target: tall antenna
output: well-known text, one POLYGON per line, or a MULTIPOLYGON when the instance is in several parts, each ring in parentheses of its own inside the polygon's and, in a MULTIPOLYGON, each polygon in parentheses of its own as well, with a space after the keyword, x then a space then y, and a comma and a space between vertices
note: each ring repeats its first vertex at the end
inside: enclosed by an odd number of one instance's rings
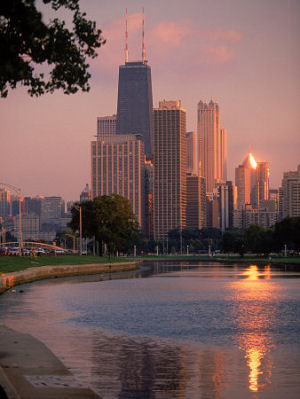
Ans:
POLYGON ((144 8, 143 6, 143 11, 142 28, 142 60, 144 64, 146 60, 145 44, 144 37, 144 8))
POLYGON ((125 62, 128 62, 128 33, 127 18, 127 7, 126 9, 126 23, 125 38, 125 62))

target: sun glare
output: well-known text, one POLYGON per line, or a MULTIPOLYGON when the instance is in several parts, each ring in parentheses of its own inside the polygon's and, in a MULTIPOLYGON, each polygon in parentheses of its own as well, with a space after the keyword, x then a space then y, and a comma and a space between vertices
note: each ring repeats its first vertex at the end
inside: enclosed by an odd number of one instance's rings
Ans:
POLYGON ((257 163, 253 155, 250 153, 249 155, 250 163, 253 169, 256 169, 257 167, 257 163))

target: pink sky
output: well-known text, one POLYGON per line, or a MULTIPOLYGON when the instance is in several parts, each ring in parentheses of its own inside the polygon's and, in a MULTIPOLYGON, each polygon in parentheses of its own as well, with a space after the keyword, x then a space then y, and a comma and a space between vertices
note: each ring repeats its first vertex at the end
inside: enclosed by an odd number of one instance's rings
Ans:
POLYGON ((154 105, 161 99, 175 100, 180 99, 187 112, 187 130, 196 130, 196 111, 198 101, 212 98, 220 104, 221 126, 228 129, 229 178, 234 180, 234 168, 243 161, 250 149, 258 161, 268 161, 270 165, 270 186, 276 188, 280 185, 283 171, 295 170, 300 161, 300 24, 300 2, 296 0, 218 0, 212 2, 193 0, 180 1, 174 0, 152 0, 146 4, 138 0, 128 0, 126 5, 120 0, 102 2, 94 0, 85 0, 80 3, 90 18, 95 19, 108 43, 99 50, 99 57, 90 62, 92 76, 90 93, 68 96, 58 93, 37 98, 31 98, 22 87, 9 92, 8 98, 0 100, 0 126, 1 136, 0 159, 1 164, 0 181, 20 187, 25 195, 59 195, 68 200, 77 200, 86 183, 90 183, 90 142, 96 133, 96 117, 115 113, 117 101, 118 66, 124 62, 124 7, 128 7, 129 23, 129 60, 141 59, 141 9, 145 6, 146 54, 152 69, 154 105))

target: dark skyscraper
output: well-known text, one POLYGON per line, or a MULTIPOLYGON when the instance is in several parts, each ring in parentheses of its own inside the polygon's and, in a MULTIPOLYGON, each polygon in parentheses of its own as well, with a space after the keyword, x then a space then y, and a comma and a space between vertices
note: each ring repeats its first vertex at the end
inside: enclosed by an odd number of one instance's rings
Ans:
POLYGON ((145 147, 145 154, 151 154, 152 141, 153 123, 152 119, 153 109, 151 74, 151 68, 146 62, 141 61, 139 62, 127 62, 119 67, 118 103, 117 108, 117 134, 140 134, 143 139, 145 147))
POLYGON ((146 155, 151 154, 152 150, 153 130, 153 103, 152 92, 151 69, 146 60, 146 56, 144 38, 144 9, 143 9, 142 32, 142 61, 128 62, 128 41, 127 18, 127 8, 126 10, 126 29, 125 36, 126 40, 125 47, 125 65, 119 65, 119 72, 118 97, 116 132, 118 134, 138 134, 142 136, 146 155))

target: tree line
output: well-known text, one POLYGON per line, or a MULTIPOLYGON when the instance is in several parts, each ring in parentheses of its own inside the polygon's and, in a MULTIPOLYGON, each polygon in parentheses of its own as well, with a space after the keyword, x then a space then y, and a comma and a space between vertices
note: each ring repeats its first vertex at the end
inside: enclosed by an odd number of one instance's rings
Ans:
POLYGON ((231 252, 238 253, 242 256, 247 252, 254 253, 260 255, 267 255, 271 253, 278 253, 283 252, 285 248, 296 253, 300 251, 300 217, 288 217, 275 224, 274 228, 265 228, 259 225, 252 225, 248 228, 244 230, 237 229, 224 232, 222 237, 221 248, 222 252, 227 253, 231 252))
POLYGON ((122 196, 114 194, 110 196, 100 196, 93 200, 75 204, 72 210, 72 220, 69 225, 73 231, 79 230, 79 205, 82 211, 82 232, 84 237, 92 238, 98 242, 100 256, 104 251, 109 254, 124 253, 132 254, 134 246, 140 254, 156 253, 157 251, 161 254, 202 253, 221 251, 225 253, 238 253, 242 256, 247 252, 263 255, 267 255, 273 252, 280 253, 285 247, 296 252, 300 252, 300 217, 287 218, 275 224, 273 228, 267 228, 257 225, 252 225, 246 229, 232 229, 223 233, 218 229, 214 228, 192 229, 175 229, 170 231, 164 240, 147 239, 140 230, 135 216, 132 211, 130 201, 122 196))

